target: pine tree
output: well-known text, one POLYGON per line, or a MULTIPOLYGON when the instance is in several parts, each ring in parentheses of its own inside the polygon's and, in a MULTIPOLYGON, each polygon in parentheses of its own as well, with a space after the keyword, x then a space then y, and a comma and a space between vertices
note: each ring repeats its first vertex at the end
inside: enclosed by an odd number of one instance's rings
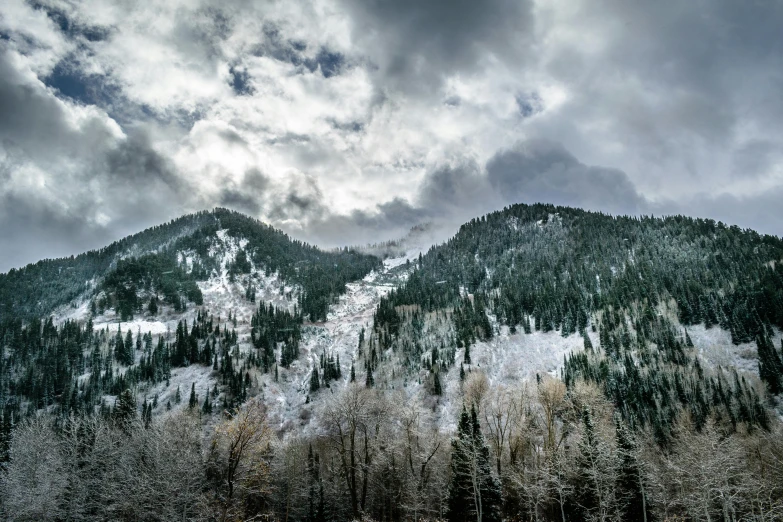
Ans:
POLYGON ((368 388, 374 387, 375 382, 373 374, 372 365, 368 363, 367 368, 366 376, 365 385, 368 388))
POLYGON ((175 396, 175 404, 180 404, 181 402, 181 394, 180 387, 178 384, 177 390, 175 396))
POLYGON ((617 448, 620 459, 620 467, 617 487, 619 500, 623 506, 623 514, 622 519, 631 522, 647 522, 650 518, 645 491, 644 478, 639 465, 637 447, 632 435, 619 417, 615 418, 617 442, 617 448))
POLYGON ((773 344, 767 335, 759 335, 756 340, 758 354, 759 376, 766 383, 771 394, 775 395, 783 392, 783 361, 775 349, 773 344))
POLYGON ((469 365, 471 364, 470 345, 466 343, 465 348, 464 356, 463 360, 464 364, 468 364, 469 365))
POLYGON ((127 389, 119 395, 113 414, 114 419, 118 422, 124 424, 128 423, 135 419, 137 415, 137 408, 136 401, 129 389, 127 389))
POLYGON ((583 338, 584 346, 584 350, 590 354, 593 350, 593 346, 590 338, 586 331, 585 333, 584 331, 583 338))
POLYGON ((442 395, 442 389, 440 380, 438 372, 434 372, 433 393, 438 396, 442 395))
POLYGON ((125 360, 127 365, 132 364, 134 359, 134 344, 132 331, 129 329, 126 334, 125 339, 124 345, 125 351, 125 360))
POLYGON ((310 383, 310 392, 313 393, 320 389, 320 381, 318 373, 318 369, 317 364, 313 369, 311 374, 310 383))
POLYGON ((210 400, 209 393, 207 393, 205 399, 202 409, 202 412, 206 415, 210 415, 212 412, 212 404, 210 400))
POLYGON ((451 475, 448 492, 447 509, 447 519, 451 522, 465 522, 477 520, 484 522, 498 522, 502 519, 500 511, 502 496, 499 482, 492 474, 489 449, 483 437, 475 410, 472 406, 470 415, 463 406, 458 426, 457 436, 452 442, 451 475))
POLYGON ((195 391, 195 383, 192 383, 191 394, 190 393, 189 404, 189 408, 192 409, 197 406, 197 397, 195 391))
POLYGON ((350 382, 352 382, 352 383, 356 381, 355 368, 354 364, 352 361, 350 376, 350 382))

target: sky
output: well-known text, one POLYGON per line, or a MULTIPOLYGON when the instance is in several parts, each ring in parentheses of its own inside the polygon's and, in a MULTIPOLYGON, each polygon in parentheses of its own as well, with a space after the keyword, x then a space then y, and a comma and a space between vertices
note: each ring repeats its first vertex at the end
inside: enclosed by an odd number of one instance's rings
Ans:
POLYGON ((223 0, 144 2, 93 0, 4 0, 0 5, 0 272, 42 259, 77 254, 189 212, 221 206, 245 212, 323 248, 395 239, 420 222, 455 224, 513 203, 547 202, 616 214, 683 214, 714 219, 776 235, 783 232, 783 2, 772 0, 629 1, 625 0, 223 0))

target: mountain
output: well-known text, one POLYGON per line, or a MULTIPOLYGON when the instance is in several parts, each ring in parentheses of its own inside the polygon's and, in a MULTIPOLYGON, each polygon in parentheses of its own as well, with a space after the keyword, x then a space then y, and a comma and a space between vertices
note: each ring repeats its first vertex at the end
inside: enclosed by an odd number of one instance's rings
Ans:
POLYGON ((242 345, 242 364, 258 365, 265 373, 278 362, 286 368, 297 351, 303 325, 326 320, 329 308, 345 292, 347 282, 359 279, 382 265, 377 258, 350 250, 324 251, 290 238, 282 232, 236 212, 218 209, 189 215, 129 237, 101 249, 70 258, 41 261, 0 276, 0 403, 7 419, 55 405, 67 410, 85 411, 112 402, 126 388, 155 395, 152 387, 177 375, 177 369, 199 364, 217 368, 221 355, 223 374, 235 380, 223 397, 224 406, 236 405, 246 397, 241 367, 233 368, 227 348, 242 345), (276 359, 275 350, 282 341, 287 355, 276 359))
POLYGON ((324 319, 331 298, 343 292, 345 282, 362 277, 378 264, 376 259, 351 252, 324 252, 310 245, 291 239, 284 233, 258 221, 224 208, 185 216, 118 241, 102 249, 67 258, 46 260, 0 275, 0 319, 44 317, 60 306, 71 304, 89 292, 102 293, 101 307, 113 306, 125 320, 141 309, 141 300, 155 293, 172 306, 181 307, 185 301, 202 304, 196 282, 206 280, 219 269, 215 255, 225 238, 240 240, 242 244, 230 269, 230 275, 249 274, 252 265, 263 266, 266 273, 277 272, 283 280, 299 285, 303 288, 299 300, 301 312, 312 320, 324 319))
POLYGON ((549 205, 516 205, 465 223, 451 240, 433 248, 417 261, 418 266, 406 283, 380 301, 373 328, 382 346, 405 354, 406 365, 419 366, 422 355, 435 349, 427 364, 443 361, 453 363, 456 349, 490 339, 501 325, 511 332, 557 332, 565 338, 574 334, 584 338, 585 350, 567 356, 562 375, 567 385, 579 378, 597 381, 631 424, 652 425, 660 437, 666 437, 680 407, 690 408, 699 426, 718 409, 735 423, 740 420, 765 426, 768 421, 761 397, 731 366, 706 379, 700 366, 705 360, 694 347, 694 337, 715 328, 730 333, 732 345, 743 346, 747 358, 750 343, 756 343, 759 374, 773 393, 783 391, 783 356, 779 332, 783 325, 783 240, 709 220, 680 217, 617 217, 549 205), (420 342, 420 316, 440 311, 449 314, 454 321, 440 337, 448 340, 446 354, 420 342), (587 332, 598 333, 598 342, 593 342, 587 332))
POLYGON ((783 496, 775 463, 783 462, 780 394, 783 388, 783 239, 703 219, 611 216, 572 208, 521 204, 469 221, 444 243, 433 245, 441 231, 430 225, 420 225, 399 241, 327 252, 295 240, 261 222, 223 208, 189 215, 76 257, 42 261, 0 276, 0 464, 0 481, 9 493, 0 495, 0 513, 14 518, 155 520, 171 518, 329 520, 443 518, 459 520, 483 510, 483 519, 543 520, 709 518, 782 512, 783 496))

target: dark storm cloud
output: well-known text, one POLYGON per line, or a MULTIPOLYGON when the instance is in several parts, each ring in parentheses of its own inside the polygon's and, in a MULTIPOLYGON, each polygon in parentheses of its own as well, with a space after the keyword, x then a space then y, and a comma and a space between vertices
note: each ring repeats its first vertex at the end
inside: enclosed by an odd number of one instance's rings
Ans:
POLYGON ((0 139, 5 148, 10 148, 26 155, 53 155, 53 159, 67 148, 78 145, 66 121, 61 107, 56 100, 27 81, 12 64, 10 52, 0 43, 0 119, 0 139))
POLYGON ((675 190, 684 184, 676 178, 686 176, 691 185, 713 183, 727 174, 710 162, 742 145, 746 133, 780 138, 783 116, 783 39, 779 36, 783 22, 783 4, 779 2, 718 0, 713 2, 630 2, 608 0, 586 4, 573 16, 574 26, 567 28, 577 36, 547 53, 541 64, 546 73, 570 88, 570 98, 565 109, 541 121, 546 135, 557 136, 579 155, 603 145, 623 144, 624 153, 607 154, 608 162, 628 171, 632 179, 666 179, 675 190), (592 123, 596 133, 580 130, 592 123), (596 40, 600 45, 583 45, 596 40))
POLYGON ((709 218, 742 228, 749 228, 762 233, 781 237, 783 229, 783 213, 780 208, 783 200, 783 187, 777 187, 757 195, 737 195, 725 193, 716 195, 704 193, 693 196, 684 201, 675 201, 669 200, 649 205, 650 211, 656 215, 680 214, 692 217, 709 218))
POLYGON ((427 173, 419 189, 417 200, 418 205, 433 217, 445 218, 451 220, 464 220, 497 207, 502 201, 487 181, 486 177, 482 172, 480 166, 473 161, 468 160, 456 165, 448 165, 437 168, 427 173))
POLYGON ((755 178, 767 171, 774 165, 783 161, 783 143, 778 143, 768 140, 751 140, 742 145, 734 152, 732 160, 732 170, 734 175, 741 178, 755 178))
POLYGON ((114 147, 106 151, 106 167, 103 173, 112 183, 121 182, 134 187, 150 186, 150 184, 162 184, 176 191, 185 188, 185 182, 175 172, 170 162, 153 148, 148 135, 140 130, 132 130, 128 137, 120 142, 114 147))
POLYGON ((342 0, 353 17, 353 37, 360 42, 370 41, 364 47, 379 64, 384 74, 395 79, 396 86, 411 90, 428 89, 432 82, 439 82, 445 74, 463 70, 473 70, 489 53, 505 59, 520 59, 521 42, 528 41, 533 25, 532 4, 531 0, 492 0, 481 2, 470 0, 437 0, 424 2, 416 0, 342 0))
POLYGON ((240 184, 236 184, 227 178, 222 184, 224 187, 221 191, 218 200, 218 205, 256 216, 261 214, 267 206, 266 200, 268 199, 271 186, 271 182, 267 176, 257 168, 252 168, 246 171, 240 184))
POLYGON ((506 201, 543 202, 580 207, 617 213, 638 213, 646 205, 624 172, 618 170, 586 165, 580 162, 560 144, 545 140, 530 140, 515 145, 512 149, 502 151, 489 160, 486 168, 489 182, 506 201))

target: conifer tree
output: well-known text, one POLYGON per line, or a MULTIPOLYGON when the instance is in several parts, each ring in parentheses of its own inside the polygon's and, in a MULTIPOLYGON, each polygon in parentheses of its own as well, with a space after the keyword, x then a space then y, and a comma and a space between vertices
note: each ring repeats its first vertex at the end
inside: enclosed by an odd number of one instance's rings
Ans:
POLYGON ((314 366, 311 374, 310 383, 310 392, 313 393, 319 390, 320 386, 320 381, 318 373, 318 365, 314 366))
POLYGON ((192 383, 192 386, 189 401, 189 408, 192 409, 197 406, 197 397, 195 391, 195 383, 192 383))
POLYGON ((638 452, 634 438, 618 415, 615 420, 616 427, 617 445, 620 461, 620 467, 617 487, 619 500, 622 506, 623 520, 631 522, 646 522, 650 519, 649 508, 646 497, 644 478, 638 460, 638 452))
POLYGON ((137 415, 137 408, 136 401, 129 389, 125 389, 119 396, 113 412, 113 416, 116 421, 123 424, 131 422, 137 415))
POLYGON ((765 334, 757 337, 756 341, 758 353, 759 376, 767 385, 771 394, 775 395, 783 392, 783 361, 775 349, 774 345, 768 336, 765 334))
POLYGON ((368 388, 374 387, 375 382, 373 374, 372 365, 368 363, 367 366, 365 385, 368 388))
POLYGON ((463 406, 458 426, 457 437, 452 440, 451 477, 448 490, 447 511, 447 519, 451 522, 466 522, 470 521, 495 522, 501 521, 501 491, 499 482, 492 474, 489 450, 481 432, 475 409, 472 406, 470 415, 463 406))
POLYGON ((592 352, 593 350, 593 346, 590 338, 586 331, 585 333, 584 331, 583 338, 584 346, 584 350, 587 352, 592 352))

